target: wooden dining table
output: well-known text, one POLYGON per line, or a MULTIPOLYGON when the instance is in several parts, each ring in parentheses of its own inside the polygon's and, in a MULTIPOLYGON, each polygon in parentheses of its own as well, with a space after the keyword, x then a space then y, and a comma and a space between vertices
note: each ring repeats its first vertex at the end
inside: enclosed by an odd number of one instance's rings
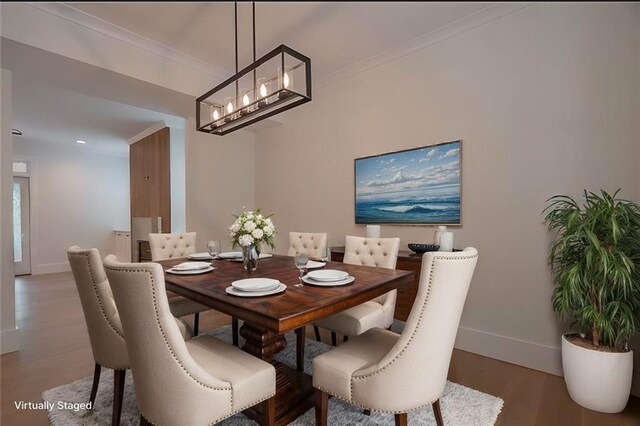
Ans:
MULTIPOLYGON (((355 278, 353 283, 341 286, 329 287, 306 284, 302 287, 295 286, 299 281, 299 272, 292 257, 275 255, 269 258, 259 260, 255 272, 245 272, 243 263, 226 260, 213 260, 214 271, 195 275, 179 275, 165 273, 166 289, 244 321, 239 333, 245 340, 243 350, 274 365, 276 369, 276 425, 286 425, 313 406, 311 377, 303 372, 276 361, 274 356, 286 347, 285 333, 297 330, 304 336, 304 327, 328 316, 358 305, 402 286, 412 285, 415 272, 328 262, 324 268, 345 271, 355 278), (225 290, 235 280, 259 277, 276 279, 287 285, 287 289, 280 294, 258 297, 240 297, 227 294, 225 290)), ((160 261, 165 269, 187 260, 183 258, 160 261)), ((243 412, 258 422, 261 414, 258 407, 243 412)))

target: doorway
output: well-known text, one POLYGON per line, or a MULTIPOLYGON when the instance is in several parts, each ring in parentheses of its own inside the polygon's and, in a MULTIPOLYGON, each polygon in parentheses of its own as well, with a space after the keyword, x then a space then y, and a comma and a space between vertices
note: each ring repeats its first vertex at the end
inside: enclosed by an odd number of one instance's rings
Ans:
POLYGON ((30 196, 29 177, 13 176, 13 225, 14 247, 14 275, 24 275, 31 274, 30 249, 30 196))

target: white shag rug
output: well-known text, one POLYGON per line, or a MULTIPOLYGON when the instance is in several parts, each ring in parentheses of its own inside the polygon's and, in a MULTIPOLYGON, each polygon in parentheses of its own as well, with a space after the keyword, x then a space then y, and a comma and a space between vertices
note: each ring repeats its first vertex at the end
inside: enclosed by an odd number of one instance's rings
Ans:
MULTIPOLYGON (((448 426, 488 426, 494 424, 503 406, 503 400, 497 397, 449 381, 440 400, 444 423, 448 426)), ((110 369, 102 373, 95 404, 92 410, 71 411, 55 408, 47 414, 52 426, 98 425, 110 426, 112 413, 113 373, 110 369)), ((373 413, 369 416, 364 415, 361 409, 335 398, 329 399, 328 425, 394 425, 394 416, 390 414, 373 413)), ((58 401, 73 403, 88 403, 93 377, 87 377, 74 382, 44 391, 42 395, 43 399, 57 406, 58 401)), ((126 377, 121 420, 122 426, 138 426, 140 415, 136 405, 134 384, 129 370, 126 377)), ((305 351, 305 372, 311 374, 311 361, 314 357, 331 349, 328 345, 307 339, 305 351)), ((409 425, 436 425, 432 409, 429 407, 408 414, 409 425)), ((289 333, 287 337, 287 347, 276 356, 277 360, 295 368, 295 334, 289 333)), ((315 414, 312 408, 289 425, 296 426, 315 426, 315 414)), ((257 424, 240 413, 220 423, 225 426, 253 425, 257 424)), ((231 343, 231 330, 229 325, 206 333, 231 343)))

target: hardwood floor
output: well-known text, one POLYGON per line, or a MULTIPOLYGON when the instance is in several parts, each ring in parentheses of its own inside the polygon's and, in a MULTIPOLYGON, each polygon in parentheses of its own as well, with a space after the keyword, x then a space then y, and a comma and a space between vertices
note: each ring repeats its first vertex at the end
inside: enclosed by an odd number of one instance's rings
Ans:
MULTIPOLYGON (((17 277, 16 282, 16 304, 18 325, 21 331, 22 351, 2 355, 0 376, 1 386, 1 425, 47 425, 48 421, 45 411, 17 410, 13 401, 41 402, 41 391, 92 375, 94 364, 79 298, 70 272, 37 276, 17 277)), ((640 399, 632 397, 624 412, 614 415, 607 415, 584 409, 571 401, 562 378, 467 352, 454 350, 449 376, 449 380, 501 397, 505 403, 496 425, 547 425, 551 426, 640 425, 640 399)), ((211 311, 201 314, 199 327, 202 331, 230 322, 230 318, 223 314, 211 311)), ((323 330, 323 341, 329 343, 330 335, 323 330)), ((308 327, 308 337, 314 339, 312 327, 308 327)))

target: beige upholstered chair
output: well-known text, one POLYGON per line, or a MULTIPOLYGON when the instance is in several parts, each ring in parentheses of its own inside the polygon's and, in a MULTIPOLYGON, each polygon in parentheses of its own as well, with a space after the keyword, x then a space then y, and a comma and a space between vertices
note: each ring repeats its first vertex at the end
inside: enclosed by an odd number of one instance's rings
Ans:
MULTIPOLYGON (((98 249, 82 249, 74 245, 68 249, 67 254, 74 277, 85 317, 95 363, 94 376, 90 399, 92 406, 95 401, 99 383, 101 367, 109 368, 114 370, 114 393, 112 421, 115 425, 119 424, 126 371, 130 366, 129 358, 118 311, 115 304, 109 282, 106 277, 98 249)), ((190 338, 190 333, 185 324, 178 320, 178 325, 184 338, 190 338)))
POLYGON ((406 413, 432 404, 437 424, 443 425, 439 401, 445 386, 451 356, 462 311, 478 257, 477 249, 467 248, 461 252, 450 253, 432 252, 423 255, 421 277, 417 295, 403 332, 399 335, 381 328, 373 328, 331 351, 317 357, 313 361, 313 386, 317 389, 316 400, 317 424, 326 425, 327 417, 327 395, 330 394, 365 409, 396 414, 396 424, 406 424, 406 413))
MULTIPOLYGON (((289 232, 289 243, 288 256, 294 256, 298 253, 307 253, 311 259, 327 259, 327 233, 315 233, 289 232)), ((306 327, 304 326, 295 330, 297 338, 297 366, 299 371, 303 371, 304 354, 306 331, 306 327)), ((314 328, 318 340, 320 340, 318 327, 316 325, 314 328)))
MULTIPOLYGON (((336 333, 343 334, 345 342, 351 336, 359 335, 371 328, 377 327, 382 328, 388 328, 392 325, 397 295, 397 291, 393 290, 377 298, 319 321, 315 327, 316 337, 320 341, 318 326, 328 329, 332 332, 332 344, 336 346, 336 333)), ((343 263, 395 269, 396 265, 400 242, 400 238, 368 238, 352 236, 347 236, 343 263)))
POLYGON ((299 252, 307 253, 311 258, 322 259, 327 259, 327 233, 313 233, 289 232, 289 246, 288 255, 293 256, 299 252))
POLYGON ((141 424, 180 425, 210 425, 264 401, 265 424, 274 424, 275 400, 275 370, 273 366, 211 336, 201 336, 185 342, 180 336, 169 308, 165 287, 164 274, 161 265, 153 263, 119 263, 113 255, 105 258, 105 268, 121 318, 131 364, 138 406, 141 413, 141 424))
MULTIPOLYGON (((185 257, 196 252, 196 232, 190 232, 186 233, 149 233, 149 241, 152 259, 154 261, 159 261, 168 259, 185 257)), ((194 334, 197 335, 199 330, 199 313, 211 309, 208 307, 198 303, 169 291, 170 305, 173 315, 177 317, 181 317, 194 314, 194 334)))

